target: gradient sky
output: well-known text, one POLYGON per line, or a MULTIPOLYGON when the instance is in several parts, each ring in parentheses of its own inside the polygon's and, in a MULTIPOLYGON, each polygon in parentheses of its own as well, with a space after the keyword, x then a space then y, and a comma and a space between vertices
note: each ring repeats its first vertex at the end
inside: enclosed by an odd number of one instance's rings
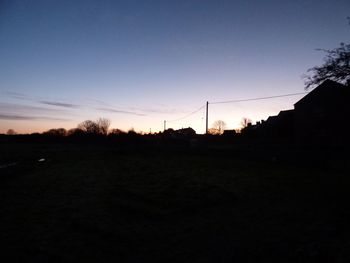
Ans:
MULTIPOLYGON (((331 49, 339 46, 340 42, 350 42, 350 27, 346 18, 350 15, 350 1, 346 0, 299 0, 289 1, 277 0, 253 1, 187 0, 159 1, 143 0, 107 1, 103 0, 35 1, 0 0, 0 134, 11 128, 19 132, 39 132, 52 128, 74 128, 79 122, 100 117, 110 118, 113 127, 127 130, 133 127, 136 131, 155 132, 163 129, 163 120, 168 120, 168 127, 177 128, 192 126, 199 134, 205 131, 204 108, 189 117, 179 121, 171 122, 200 108, 207 101, 212 102, 270 96, 304 91, 304 81, 302 77, 308 68, 321 64, 324 56, 317 48, 331 49)), ((237 128, 243 116, 256 121, 277 114, 280 110, 291 109, 294 103, 303 96, 299 96, 259 101, 210 105, 209 124, 219 119, 224 120, 229 128, 237 128)))

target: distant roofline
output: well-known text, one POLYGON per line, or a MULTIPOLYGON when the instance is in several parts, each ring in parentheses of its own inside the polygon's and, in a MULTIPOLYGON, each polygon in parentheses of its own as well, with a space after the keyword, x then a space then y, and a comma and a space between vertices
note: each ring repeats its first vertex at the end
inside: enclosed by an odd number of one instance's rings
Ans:
POLYGON ((330 85, 340 87, 338 88, 342 88, 346 87, 346 86, 338 82, 328 79, 326 80, 312 90, 298 101, 295 104, 294 102, 294 107, 298 104, 306 99, 319 90, 320 88, 325 87, 330 85))
POLYGON ((293 109, 290 109, 286 110, 282 110, 278 113, 280 114, 281 113, 291 112, 295 110, 293 109))

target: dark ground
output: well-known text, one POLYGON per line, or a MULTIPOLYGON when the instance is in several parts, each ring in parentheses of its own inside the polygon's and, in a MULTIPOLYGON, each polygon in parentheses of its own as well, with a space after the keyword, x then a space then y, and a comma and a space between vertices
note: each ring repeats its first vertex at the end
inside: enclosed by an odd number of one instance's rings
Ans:
POLYGON ((1 262, 225 262, 350 262, 349 221, 350 217, 349 200, 350 179, 346 169, 320 163, 306 164, 283 163, 273 160, 249 160, 228 152, 181 149, 170 150, 142 149, 123 149, 98 145, 2 143, 0 147, 0 165, 16 162, 16 165, 0 169, 0 220, 1 262), (41 158, 45 158, 45 162, 37 162, 41 158))

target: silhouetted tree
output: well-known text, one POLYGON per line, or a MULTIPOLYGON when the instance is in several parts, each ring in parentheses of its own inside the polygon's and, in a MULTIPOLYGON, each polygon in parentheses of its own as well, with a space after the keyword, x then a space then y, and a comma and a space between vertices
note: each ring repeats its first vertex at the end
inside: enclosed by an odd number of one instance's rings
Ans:
POLYGON ((98 126, 99 130, 99 133, 105 135, 109 134, 108 133, 109 128, 110 124, 111 123, 109 119, 103 118, 99 118, 96 122, 98 126))
POLYGON ((121 135, 126 134, 126 132, 120 129, 112 129, 109 134, 114 135, 121 135))
POLYGON ((242 128, 243 129, 250 125, 252 123, 251 119, 244 117, 243 117, 240 123, 242 128))
POLYGON ((99 131, 97 123, 93 121, 89 120, 86 120, 79 124, 77 128, 83 131, 84 133, 89 134, 98 134, 98 130, 99 131))
POLYGON ((106 135, 108 134, 108 130, 110 125, 110 121, 107 119, 103 118, 99 118, 99 119, 95 121, 88 120, 81 122, 83 123, 78 124, 78 129, 82 130, 84 133, 94 135, 106 135))
POLYGON ((15 135, 16 134, 15 130, 11 129, 9 129, 6 134, 9 135, 15 135))
POLYGON ((52 136, 62 137, 67 135, 67 131, 63 128, 59 128, 57 129, 51 129, 47 131, 46 131, 42 134, 52 136))
MULTIPOLYGON (((217 134, 221 134, 223 133, 226 126, 226 123, 224 121, 220 120, 216 120, 213 124, 212 127, 213 128, 209 130, 212 130, 213 129, 212 133, 213 132, 215 133, 216 130, 217 134)), ((209 132, 210 134, 210 131, 209 132)))
POLYGON ((214 128, 210 128, 209 130, 208 128, 208 134, 213 135, 220 135, 220 131, 218 129, 214 128))
POLYGON ((320 49, 326 53, 326 57, 324 59, 324 64, 320 66, 316 66, 308 70, 308 72, 312 72, 311 76, 306 75, 304 78, 306 79, 305 84, 306 85, 305 89, 321 84, 324 81, 328 79, 340 82, 344 84, 350 81, 350 44, 341 43, 340 47, 330 50, 320 49))
POLYGON ((134 136, 138 134, 137 133, 134 129, 135 128, 130 128, 128 131, 128 135, 134 136))

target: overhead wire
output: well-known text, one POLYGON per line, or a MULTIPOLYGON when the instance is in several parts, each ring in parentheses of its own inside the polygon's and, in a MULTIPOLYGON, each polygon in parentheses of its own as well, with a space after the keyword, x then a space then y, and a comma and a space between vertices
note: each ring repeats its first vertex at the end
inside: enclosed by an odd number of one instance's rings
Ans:
POLYGON ((168 122, 176 122, 187 118, 203 109, 205 106, 206 105, 202 105, 201 107, 190 113, 180 118, 175 119, 171 120, 165 120, 168 122))
MULTIPOLYGON (((285 97, 295 96, 300 95, 304 95, 310 92, 300 92, 298 93, 294 93, 277 95, 273 96, 260 97, 244 99, 231 100, 221 101, 208 102, 208 104, 219 104, 234 103, 252 101, 262 100, 271 99, 285 97)), ((169 123, 176 122, 177 122, 187 118, 193 115, 201 110, 207 106, 205 105, 207 104, 203 105, 194 111, 180 118, 175 119, 171 120, 166 120, 166 122, 171 122, 169 123)))
POLYGON ((241 102, 252 101, 261 100, 277 98, 292 96, 303 95, 303 94, 307 94, 309 92, 302 92, 298 93, 284 94, 280 95, 272 96, 261 97, 245 99, 232 100, 222 101, 213 102, 209 102, 209 104, 216 104, 233 103, 241 102))

